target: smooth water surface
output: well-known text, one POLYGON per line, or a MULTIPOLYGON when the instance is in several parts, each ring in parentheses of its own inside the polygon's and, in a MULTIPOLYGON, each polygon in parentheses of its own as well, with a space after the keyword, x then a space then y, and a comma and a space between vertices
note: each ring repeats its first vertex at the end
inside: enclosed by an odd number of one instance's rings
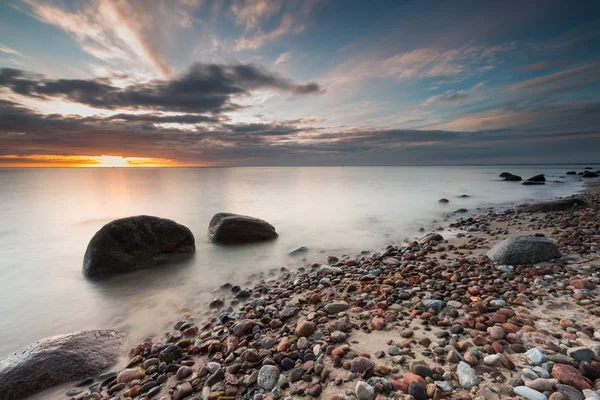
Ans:
POLYGON ((226 281, 242 285, 252 273, 294 264, 286 255, 297 247, 306 246, 311 250, 306 256, 313 261, 323 261, 328 255, 355 254, 363 250, 376 251, 387 245, 415 236, 420 226, 425 226, 458 208, 466 208, 475 213, 475 207, 504 205, 527 199, 547 198, 570 194, 582 187, 581 178, 563 175, 571 166, 465 167, 196 168, 22 169, 0 169, 0 357, 45 336, 92 328, 122 328, 131 330, 135 339, 161 333, 165 323, 178 319, 185 310, 201 313, 213 290, 226 281), (188 262, 123 275, 103 282, 90 282, 81 275, 81 263, 88 241, 104 224, 114 219, 138 214, 148 214, 172 219, 189 227, 196 237, 197 252, 188 262), (222 247, 206 242, 206 230, 211 217, 221 211, 245 214, 265 219, 275 226, 280 236, 275 242, 237 247, 222 247), (529 186, 499 180, 498 174, 506 169, 525 178, 544 172, 549 182, 543 186, 529 186), (449 198, 450 204, 438 204, 440 197, 449 198), (471 198, 458 198, 462 194, 470 194, 471 198))

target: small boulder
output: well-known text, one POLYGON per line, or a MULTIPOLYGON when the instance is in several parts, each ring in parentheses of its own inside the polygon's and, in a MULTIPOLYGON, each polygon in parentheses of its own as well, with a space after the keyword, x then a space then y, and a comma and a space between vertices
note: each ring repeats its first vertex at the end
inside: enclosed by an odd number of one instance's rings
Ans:
POLYGON ((575 171, 570 171, 566 172, 566 175, 575 175, 578 173, 575 171))
POLYGON ((545 182, 546 180, 544 174, 541 174, 534 176, 526 180, 529 182, 545 182))
POLYGON ((557 246, 550 240, 544 237, 524 236, 519 236, 506 239, 496 245, 486 253, 491 260, 500 264, 510 265, 533 264, 554 259, 561 257, 561 254, 557 246))
POLYGON ((88 244, 83 261, 83 274, 88 277, 101 277, 117 273, 127 272, 163 263, 178 255, 195 252, 195 238, 188 228, 171 220, 152 216, 142 215, 115 220, 103 226, 93 237, 88 244))
POLYGON ((257 242, 275 239, 278 235, 274 227, 266 221, 253 217, 229 213, 218 213, 214 215, 209 224, 208 233, 208 237, 210 241, 226 244, 233 244, 257 242))
POLYGON ((442 198, 437 201, 440 203, 449 203, 449 200, 445 198, 442 198))
POLYGON ((302 246, 288 253, 288 256, 293 257, 301 256, 301 255, 305 254, 310 250, 306 247, 302 246))
POLYGON ((503 172, 500 176, 505 181, 521 181, 522 179, 520 176, 512 174, 507 172, 503 172))
POLYGON ((63 383, 78 380, 96 375, 114 364, 120 356, 127 337, 125 332, 116 330, 95 330, 91 331, 83 331, 45 338, 18 351, 0 361, 0 392, 5 399, 18 399, 25 398, 50 387, 63 383))
POLYGON ((584 178, 596 178, 600 176, 598 173, 589 171, 585 171, 582 176, 584 178))
POLYGON ((526 212, 530 213, 537 212, 553 212, 562 211, 570 209, 574 207, 586 207, 587 203, 581 199, 573 197, 574 198, 568 198, 555 200, 543 201, 538 202, 530 203, 525 202, 516 204, 512 209, 517 213, 526 212))

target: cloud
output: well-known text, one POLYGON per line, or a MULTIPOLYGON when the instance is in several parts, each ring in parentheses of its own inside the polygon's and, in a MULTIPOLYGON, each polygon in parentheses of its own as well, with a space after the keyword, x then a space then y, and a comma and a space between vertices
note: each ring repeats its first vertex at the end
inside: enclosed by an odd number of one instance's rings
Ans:
POLYGON ((343 83, 385 78, 402 81, 431 78, 454 78, 472 75, 495 68, 497 55, 508 50, 513 46, 481 46, 466 46, 451 49, 423 48, 397 53, 385 58, 360 56, 350 59, 337 67, 330 75, 332 82, 343 83))
POLYGON ((482 98, 481 88, 484 86, 484 82, 480 82, 474 86, 465 90, 461 89, 457 90, 449 90, 439 95, 432 96, 420 105, 422 106, 440 105, 451 106, 474 101, 482 98))
POLYGON ((22 57, 24 56, 19 52, 11 48, 0 43, 0 52, 2 52, 8 54, 16 55, 22 57))
POLYGON ((521 67, 521 71, 536 71, 548 68, 551 67, 549 63, 545 61, 541 61, 539 62, 527 65, 521 67))
POLYGON ((286 63, 291 59, 292 55, 292 53, 290 52, 284 52, 286 53, 281 53, 278 57, 274 62, 275 67, 276 66, 281 65, 286 63))
POLYGON ((231 3, 230 10, 234 16, 237 24, 245 26, 247 30, 254 28, 260 24, 262 20, 279 12, 282 6, 281 1, 271 0, 248 0, 242 1, 238 0, 231 3))
POLYGON ((235 124, 220 121, 196 124, 194 129, 159 128, 152 124, 123 123, 122 116, 84 118, 56 115, 40 115, 9 101, 0 101, 0 162, 11 163, 4 156, 25 158, 34 155, 78 155, 97 156, 105 154, 135 157, 168 159, 180 164, 239 165, 382 165, 476 162, 495 160, 512 161, 565 161, 565 154, 571 154, 575 157, 590 157, 600 143, 599 114, 600 102, 578 103, 567 106, 506 112, 503 128, 488 123, 473 131, 438 128, 420 129, 352 129, 340 130, 301 126, 301 120, 235 124), (511 124, 505 123, 516 119, 521 122, 511 124), (547 123, 553 126, 552 130, 545 129, 547 123), (555 121, 566 121, 561 127, 555 121))
POLYGON ((598 76, 600 76, 600 62, 596 61, 581 64, 562 71, 538 77, 509 86, 509 90, 515 92, 534 94, 538 95, 554 93, 570 90, 594 84, 598 84, 598 76))
POLYGON ((198 2, 182 1, 169 3, 169 7, 164 7, 161 2, 130 1, 120 0, 96 0, 88 2, 76 2, 76 9, 72 10, 66 9, 63 3, 42 2, 35 0, 23 0, 32 16, 45 23, 58 27, 73 37, 79 44, 82 50, 91 55, 106 62, 113 63, 119 62, 131 68, 139 68, 139 62, 154 69, 163 77, 168 77, 171 71, 158 46, 169 35, 168 26, 188 27, 191 25, 190 15, 193 9, 199 6, 198 2))
POLYGON ((49 79, 17 69, 0 68, 0 87, 5 87, 20 95, 42 99, 60 99, 101 109, 116 110, 121 109, 166 111, 196 113, 219 113, 240 108, 233 100, 258 89, 273 90, 298 95, 321 94, 324 90, 316 83, 298 84, 289 79, 272 73, 258 66, 250 64, 197 64, 192 65, 184 74, 169 80, 156 80, 151 82, 120 87, 112 85, 110 79, 49 79))
POLYGON ((244 50, 256 50, 262 47, 267 42, 284 36, 292 32, 294 26, 293 21, 291 16, 284 16, 279 26, 270 32, 264 32, 260 29, 255 33, 249 36, 243 36, 237 39, 235 43, 235 50, 239 51, 244 50))

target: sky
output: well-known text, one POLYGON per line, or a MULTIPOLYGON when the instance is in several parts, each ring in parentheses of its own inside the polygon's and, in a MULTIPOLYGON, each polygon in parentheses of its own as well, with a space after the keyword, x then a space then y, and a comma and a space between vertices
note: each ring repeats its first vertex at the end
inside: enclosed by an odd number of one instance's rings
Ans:
POLYGON ((406 165, 597 162, 600 157, 600 1, 371 0, 367 1, 337 0, 92 0, 70 1, 6 0, 0 3, 0 166, 183 166, 406 165))

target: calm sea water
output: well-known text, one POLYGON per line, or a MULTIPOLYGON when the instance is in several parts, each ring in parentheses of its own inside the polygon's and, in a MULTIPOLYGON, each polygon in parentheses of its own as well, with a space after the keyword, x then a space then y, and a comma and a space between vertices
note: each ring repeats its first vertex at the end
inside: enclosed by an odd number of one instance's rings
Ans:
POLYGON ((226 281, 242 285, 250 274, 294 264, 286 255, 297 247, 306 246, 311 250, 306 256, 313 261, 324 260, 328 255, 355 254, 363 250, 376 251, 387 245, 416 235, 418 229, 456 209, 464 207, 475 212, 475 207, 506 205, 517 201, 567 195, 583 187, 580 178, 564 176, 570 166, 498 166, 470 167, 263 168, 113 169, 0 169, 0 357, 42 337, 83 329, 100 328, 122 328, 131 330, 135 338, 161 333, 163 324, 181 316, 183 310, 202 311, 212 291, 226 281), (189 227, 196 237, 197 253, 187 262, 124 275, 102 282, 89 282, 81 274, 82 260, 88 241, 104 224, 114 219, 138 214, 148 214, 172 219, 189 227), (206 229, 213 214, 222 211, 245 214, 265 219, 275 226, 280 236, 276 241, 264 244, 225 248, 206 242, 206 229), (499 181, 498 174, 505 170, 527 177, 544 172, 549 181, 559 180, 564 183, 549 182, 544 186, 529 186, 499 181), (449 198, 450 205, 436 202, 441 197, 449 198), (458 198, 467 193, 471 198, 458 198))

